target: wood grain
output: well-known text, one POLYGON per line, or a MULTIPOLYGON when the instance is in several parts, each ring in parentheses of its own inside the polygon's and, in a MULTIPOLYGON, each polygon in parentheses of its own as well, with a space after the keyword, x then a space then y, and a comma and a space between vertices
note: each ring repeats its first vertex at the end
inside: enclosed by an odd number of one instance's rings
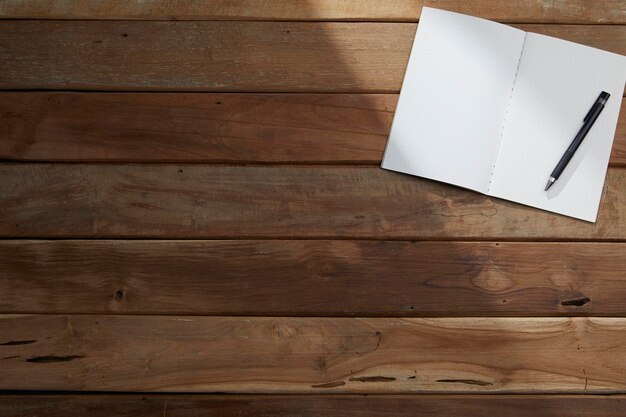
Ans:
POLYGON ((469 1, 461 0, 389 0, 381 1, 345 0, 341 1, 325 0, 248 0, 235 2, 224 0, 213 0, 209 2, 198 0, 175 1, 155 0, 132 2, 120 0, 109 1, 105 4, 97 0, 66 0, 51 2, 43 0, 6 0, 0 3, 0 18, 70 19, 205 20, 363 20, 390 21, 416 21, 419 17, 422 6, 431 6, 505 22, 576 23, 626 23, 623 3, 619 0, 510 0, 506 1, 490 0, 469 1))
POLYGON ((364 238, 387 239, 577 239, 618 240, 626 238, 626 169, 609 169, 597 222, 593 224, 504 201, 452 186, 388 171, 376 167, 172 165, 117 165, 21 163, 0 165, 0 237, 52 238, 158 237, 169 238, 364 238))
MULTIPOLYGON (((397 93, 400 88, 416 28, 414 23, 214 22, 53 21, 5 21, 0 27, 0 89, 46 89, 168 91, 327 92, 354 92, 397 93)), ((522 29, 544 33, 626 55, 626 26, 612 25, 517 25, 522 29)))
POLYGON ((76 416, 107 417, 151 417, 164 415, 171 417, 203 416, 218 415, 222 417, 314 417, 325 416, 430 417, 441 416, 484 417, 490 415, 515 417, 622 417, 625 411, 626 397, 621 395, 604 396, 594 395, 552 395, 548 396, 530 395, 383 395, 370 396, 358 395, 180 395, 73 395, 69 396, 27 394, 0 396, 0 409, 5 417, 37 416, 42 417, 72 417, 76 416))
POLYGON ((151 314, 301 316, 551 316, 574 315, 621 316, 626 315, 625 244, 573 243, 385 242, 353 241, 79 241, 20 241, 0 242, 0 312, 5 313, 121 314, 151 314))
POLYGON ((268 162, 380 163, 397 100, 397 95, 305 94, 136 93, 5 92, 0 94, 0 158, 17 160, 153 162, 268 162))
POLYGON ((162 391, 188 391, 250 393, 377 393, 426 392, 576 393, 620 393, 626 391, 626 318, 440 318, 436 319, 364 318, 298 318, 159 316, 106 316, 0 315, 2 367, 0 371, 0 389, 37 390, 162 391))
MULTIPOLYGON (((264 163, 340 163, 380 165, 397 101, 397 95, 377 94, 310 94, 130 93, 0 92, 0 137, 0 159, 20 161, 133 162, 233 163, 247 162, 264 163)), ((626 166, 626 102, 624 100, 615 138, 610 166, 626 166)))

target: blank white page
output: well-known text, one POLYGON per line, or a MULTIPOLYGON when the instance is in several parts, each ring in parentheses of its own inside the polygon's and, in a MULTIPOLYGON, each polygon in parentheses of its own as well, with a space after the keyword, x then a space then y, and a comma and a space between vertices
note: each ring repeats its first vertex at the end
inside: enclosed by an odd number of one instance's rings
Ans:
POLYGON ((528 32, 524 47, 492 181, 488 194, 513 201, 593 222, 596 218, 616 127, 626 76, 626 57, 577 44, 528 32), (544 191, 549 176, 583 124, 583 119, 603 90, 611 94, 607 104, 560 178, 548 191, 544 191))
POLYGON ((446 182, 486 193, 501 136, 505 114, 509 102, 526 32, 508 26, 465 15, 424 7, 421 16, 382 164, 383 168, 446 182))

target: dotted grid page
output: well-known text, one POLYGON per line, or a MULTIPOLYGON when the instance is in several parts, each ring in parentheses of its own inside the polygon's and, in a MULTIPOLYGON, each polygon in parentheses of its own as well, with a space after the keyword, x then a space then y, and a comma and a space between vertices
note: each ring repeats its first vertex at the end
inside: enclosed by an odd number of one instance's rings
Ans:
POLYGON ((382 164, 383 168, 437 180, 472 189, 485 193, 501 137, 502 129, 526 32, 493 22, 460 14, 425 7, 422 12, 382 164))
POLYGON ((614 136, 626 78, 626 57, 543 35, 528 33, 526 39, 511 101, 503 132, 503 136, 488 194, 505 199, 592 222, 596 219, 614 136), (583 119, 603 90, 611 94, 607 104, 562 175, 548 191, 544 191, 549 176, 583 124, 583 119))

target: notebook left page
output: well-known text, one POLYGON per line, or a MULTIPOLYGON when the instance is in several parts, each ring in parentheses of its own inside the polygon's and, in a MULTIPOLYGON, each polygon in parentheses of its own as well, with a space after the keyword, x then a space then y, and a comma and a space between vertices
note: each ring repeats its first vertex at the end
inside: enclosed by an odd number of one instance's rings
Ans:
POLYGON ((382 164, 383 168, 445 182, 482 192, 487 191, 501 136, 504 121, 525 37, 525 32, 505 25, 465 15, 424 7, 421 16, 382 164))

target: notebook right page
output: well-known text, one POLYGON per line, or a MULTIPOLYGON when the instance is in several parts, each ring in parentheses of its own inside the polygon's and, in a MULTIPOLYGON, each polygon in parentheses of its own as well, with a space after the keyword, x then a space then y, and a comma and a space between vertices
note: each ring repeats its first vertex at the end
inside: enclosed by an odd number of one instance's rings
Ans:
POLYGON ((522 52, 522 56, 502 134, 502 138, 488 194, 505 199, 593 222, 596 218, 614 136, 626 78, 626 57, 554 38, 528 32, 522 52), (548 178, 583 123, 583 119, 602 91, 612 94, 607 104, 560 178, 548 192, 544 191, 548 178))

